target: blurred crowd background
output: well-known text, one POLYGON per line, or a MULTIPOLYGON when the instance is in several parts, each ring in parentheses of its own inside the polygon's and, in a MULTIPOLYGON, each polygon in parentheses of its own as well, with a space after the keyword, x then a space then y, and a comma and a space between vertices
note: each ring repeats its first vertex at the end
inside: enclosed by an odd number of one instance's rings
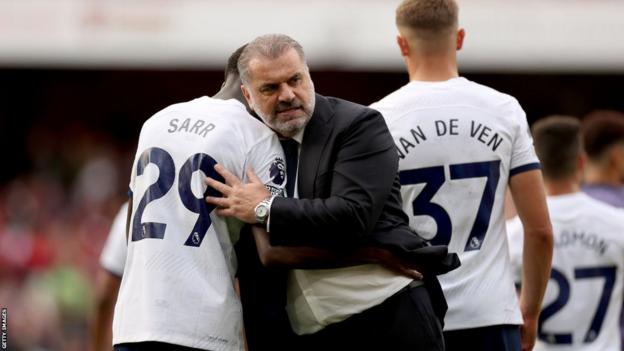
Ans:
MULTIPOLYGON (((289 18, 288 11, 299 14, 297 6, 278 0, 258 3, 189 0, 176 2, 138 0, 129 2, 73 0, 24 2, 8 0, 0 3, 0 148, 3 160, 0 175, 0 306, 8 308, 10 350, 87 350, 89 320, 93 310, 95 281, 99 255, 115 213, 125 200, 135 145, 143 120, 169 104, 216 93, 223 78, 222 68, 230 51, 261 33, 281 31, 301 41, 309 55, 316 91, 368 105, 408 82, 394 42, 393 9, 399 1, 373 0, 345 1, 338 14, 327 12, 328 1, 320 1, 313 12, 312 2, 302 2, 308 16, 317 16, 315 25, 285 20, 285 27, 248 24, 252 15, 244 6, 263 6, 266 15, 289 18), (175 26, 196 7, 206 12, 208 18, 222 18, 215 28, 195 15, 181 29, 175 26), (366 16, 384 16, 383 22, 346 15, 354 5, 366 16), (73 15, 83 19, 76 28, 67 26, 73 15), (218 27, 229 20, 231 27, 222 32, 218 27), (338 49, 335 40, 348 43, 338 49), (185 36, 191 27, 196 36, 185 36), (335 27, 342 20, 346 28, 335 27), (209 37, 200 33, 221 33, 209 37), (82 37, 90 29, 92 36, 82 37)), ((616 42, 624 27, 609 21, 612 6, 624 10, 616 1, 553 1, 531 2, 535 23, 526 23, 521 27, 495 17, 490 19, 513 35, 533 26, 551 31, 530 39, 541 45, 518 52, 517 42, 486 35, 487 42, 467 25, 466 53, 460 54, 463 76, 517 97, 531 122, 553 113, 582 117, 594 109, 624 110, 621 86, 624 81, 624 51, 616 42), (567 41, 553 47, 542 44, 555 39, 561 23, 566 23, 571 39, 580 36, 586 41, 572 48, 567 41), (558 8, 564 17, 567 6, 585 16, 548 18, 558 8), (587 17, 598 27, 586 32, 587 17), (505 53, 524 56, 512 61, 505 53), (609 46, 596 51, 596 44, 609 46)), ((509 16, 511 2, 459 1, 469 23, 485 25, 477 20, 488 17, 492 7, 502 16, 509 16)))

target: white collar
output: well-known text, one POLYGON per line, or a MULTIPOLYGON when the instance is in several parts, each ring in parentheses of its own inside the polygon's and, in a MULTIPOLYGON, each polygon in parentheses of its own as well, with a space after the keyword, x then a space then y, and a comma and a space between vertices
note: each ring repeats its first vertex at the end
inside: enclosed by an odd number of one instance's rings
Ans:
POLYGON ((296 141, 301 145, 302 143, 303 136, 305 129, 305 125, 304 128, 303 128, 299 131, 293 136, 290 138, 296 141))

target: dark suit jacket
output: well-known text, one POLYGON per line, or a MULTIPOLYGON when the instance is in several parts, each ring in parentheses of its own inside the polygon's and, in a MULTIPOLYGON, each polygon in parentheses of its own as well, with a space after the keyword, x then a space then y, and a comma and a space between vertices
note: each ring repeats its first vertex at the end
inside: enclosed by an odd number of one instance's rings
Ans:
POLYGON ((367 237, 380 225, 385 227, 397 222, 406 224, 406 218, 401 209, 397 171, 398 167, 398 156, 393 141, 381 114, 375 110, 350 102, 317 94, 314 113, 305 130, 300 152, 297 184, 299 199, 285 198, 276 198, 271 208, 270 230, 272 245, 292 245, 309 244, 330 245, 343 244, 350 245, 367 237))

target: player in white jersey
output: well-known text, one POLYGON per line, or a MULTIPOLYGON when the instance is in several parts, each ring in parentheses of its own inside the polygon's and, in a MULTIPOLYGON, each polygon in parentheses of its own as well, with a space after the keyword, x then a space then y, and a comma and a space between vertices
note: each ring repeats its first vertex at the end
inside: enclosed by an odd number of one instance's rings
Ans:
POLYGON ((128 203, 126 202, 121 207, 113 220, 107 239, 100 256, 100 268, 97 279, 96 305, 96 309, 91 327, 91 351, 110 350, 112 337, 111 332, 113 312, 125 264, 127 250, 126 235, 126 226, 128 211, 128 203))
MULTIPOLYGON (((624 285, 624 211, 593 199, 579 190, 585 159, 582 148, 579 120, 572 117, 552 116, 537 122, 533 127, 536 149, 543 166, 543 173, 548 196, 547 201, 551 216, 555 240, 551 274, 539 319, 538 338, 535 350, 587 350, 595 351, 620 350, 619 319, 622 304, 624 285)), ((511 258, 518 282, 522 268, 522 223, 515 217, 508 224, 511 258)))
POLYGON ((107 239, 100 256, 100 266, 111 274, 121 278, 124 270, 127 251, 126 238, 126 228, 128 212, 128 202, 125 202, 120 208, 113 220, 107 239))
POLYGON ((445 320, 445 344, 447 350, 464 350, 468 345, 475 350, 515 350, 531 348, 535 341, 537 315, 548 278, 552 248, 552 237, 538 161, 534 151, 525 114, 514 98, 459 76, 456 55, 463 43, 465 31, 458 28, 458 6, 453 0, 404 0, 397 10, 398 44, 409 74, 410 82, 371 106, 383 114, 394 139, 400 157, 399 166, 404 211, 410 216, 410 226, 433 244, 448 244, 449 251, 458 253, 462 264, 459 268, 439 277, 449 307, 445 320), (509 263, 504 217, 504 197, 508 183, 519 214, 525 223, 527 244, 535 257, 525 268, 527 285, 523 291, 519 309, 509 263))
POLYGON ((116 350, 243 350, 241 305, 234 287, 236 260, 232 245, 237 239, 240 227, 213 214, 214 207, 205 203, 204 198, 207 194, 218 195, 204 185, 204 176, 219 177, 214 170, 215 164, 220 164, 243 179, 247 170, 252 168, 267 188, 281 195, 285 184, 284 155, 276 135, 262 123, 249 115, 243 102, 236 64, 242 48, 235 52, 229 60, 226 80, 220 92, 212 98, 204 97, 167 107, 146 121, 141 131, 130 183, 132 196, 127 258, 113 323, 113 341, 116 350))

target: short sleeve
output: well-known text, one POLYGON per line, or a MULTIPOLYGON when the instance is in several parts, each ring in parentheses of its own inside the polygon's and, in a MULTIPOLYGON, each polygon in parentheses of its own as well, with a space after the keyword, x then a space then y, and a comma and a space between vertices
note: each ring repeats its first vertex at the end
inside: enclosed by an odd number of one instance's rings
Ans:
POLYGON ((286 183, 286 167, 284 154, 277 135, 272 134, 263 138, 252 147, 248 153, 245 162, 245 169, 252 168, 257 176, 260 178, 267 188, 273 195, 284 196, 286 183))
POLYGON ((126 233, 126 223, 127 219, 128 203, 126 202, 121 208, 114 219, 107 239, 100 257, 100 264, 104 269, 117 276, 121 277, 124 270, 127 250, 126 233))
POLYGON ((510 164, 510 177, 519 173, 540 168, 540 164, 533 145, 533 140, 527 120, 526 115, 515 99, 512 105, 512 117, 516 123, 516 127, 510 164))

